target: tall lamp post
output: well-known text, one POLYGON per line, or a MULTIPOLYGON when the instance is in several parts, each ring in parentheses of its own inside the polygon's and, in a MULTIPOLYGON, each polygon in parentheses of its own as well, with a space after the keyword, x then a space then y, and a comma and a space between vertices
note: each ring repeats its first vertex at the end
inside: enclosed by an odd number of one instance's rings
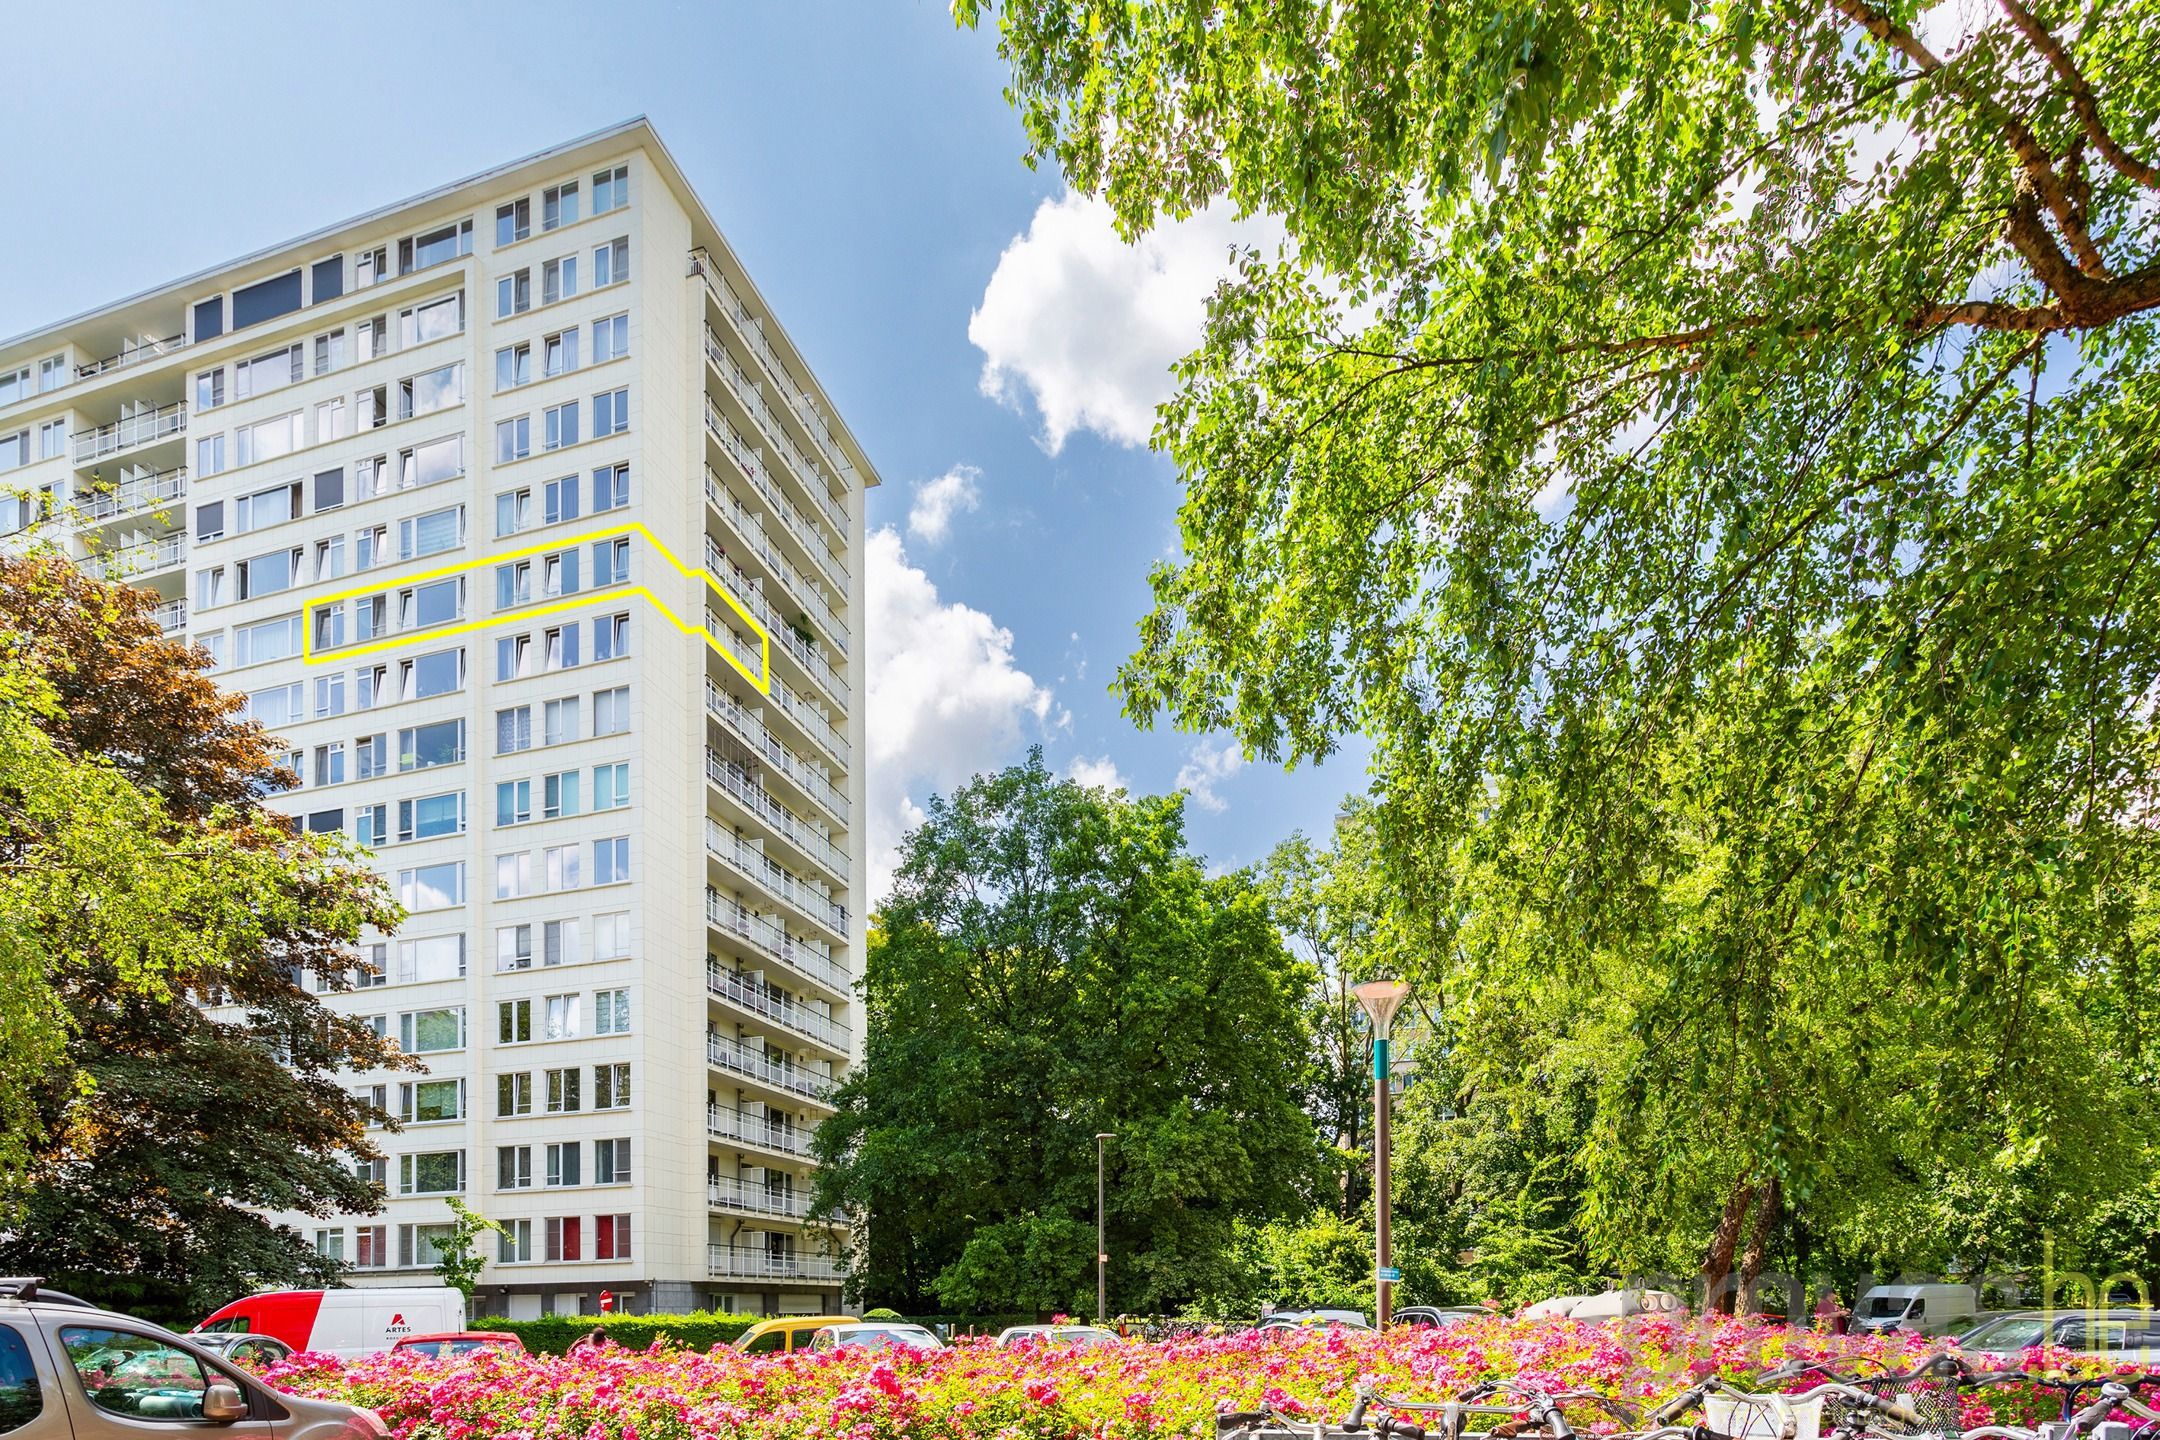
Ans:
POLYGON ((1392 1268, 1391 1245, 1390 1125, 1391 1104, 1389 1034, 1391 1022, 1408 995, 1409 985, 1399 980, 1377 979, 1358 984, 1352 991, 1372 1023, 1375 1088, 1375 1114, 1376 1316, 1378 1328, 1385 1330, 1391 1318, 1392 1287, 1398 1273, 1392 1268))
POLYGON ((1104 1203, 1104 1143, 1116 1136, 1115 1132, 1099 1132, 1094 1136, 1098 1153, 1097 1220, 1098 1224, 1097 1264, 1098 1276, 1098 1291, 1095 1324, 1103 1324, 1107 1309, 1106 1288, 1106 1272, 1107 1258, 1104 1203))

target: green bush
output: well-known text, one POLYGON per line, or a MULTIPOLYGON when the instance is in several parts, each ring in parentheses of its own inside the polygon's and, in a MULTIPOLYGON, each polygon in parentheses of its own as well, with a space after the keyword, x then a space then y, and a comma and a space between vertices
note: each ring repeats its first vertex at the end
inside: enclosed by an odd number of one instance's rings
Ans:
POLYGON ((517 1335, 528 1351, 538 1354, 563 1354, 572 1343, 598 1329, 613 1343, 632 1349, 646 1349, 657 1339, 675 1346, 703 1351, 733 1341, 763 1317, 703 1312, 684 1314, 555 1315, 523 1321, 492 1317, 472 1321, 472 1329, 500 1331, 517 1335))
POLYGON ((902 1318, 899 1313, 888 1308, 880 1307, 865 1311, 860 1318, 867 1322, 900 1322, 902 1318))

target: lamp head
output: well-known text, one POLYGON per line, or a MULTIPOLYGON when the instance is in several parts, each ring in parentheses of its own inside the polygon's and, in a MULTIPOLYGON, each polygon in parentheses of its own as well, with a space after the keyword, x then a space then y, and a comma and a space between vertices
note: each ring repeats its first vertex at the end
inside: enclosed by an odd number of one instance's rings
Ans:
POLYGON ((1393 979, 1373 979, 1353 987, 1352 992, 1372 1022, 1376 1034, 1386 1035, 1393 1019, 1406 999, 1410 988, 1407 982, 1393 979))
POLYGON ((1099 1132, 1093 1137, 1099 1142, 1114 1138, 1117 1138, 1116 1132, 1099 1132))

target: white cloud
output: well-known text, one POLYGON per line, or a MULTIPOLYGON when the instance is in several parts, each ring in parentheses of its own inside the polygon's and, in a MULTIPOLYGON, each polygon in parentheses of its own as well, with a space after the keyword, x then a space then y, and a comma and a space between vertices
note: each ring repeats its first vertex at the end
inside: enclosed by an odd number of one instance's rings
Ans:
POLYGON ((969 339, 986 355, 979 386, 985 395, 1018 408, 1029 397, 1043 420, 1042 444, 1054 455, 1073 432, 1085 429, 1124 445, 1145 445, 1154 427, 1154 410, 1173 390, 1170 366, 1199 345, 1207 297, 1228 272, 1230 247, 1250 243, 1271 251, 1283 233, 1278 221, 1237 221, 1219 204, 1184 222, 1160 224, 1131 246, 1116 235, 1106 203, 1073 193, 1040 205, 1026 233, 1015 238, 1003 253, 969 322, 969 339))
POLYGON ((1014 663, 1012 634, 983 612, 960 603, 943 603, 925 572, 910 563, 898 532, 884 526, 869 535, 866 547, 869 808, 868 827, 870 894, 873 905, 889 892, 901 835, 924 817, 916 796, 949 791, 978 772, 1006 762, 1046 722, 1053 694, 1014 663))
POLYGON ((1067 766, 1068 777, 1085 787, 1113 790, 1130 790, 1130 783, 1117 767, 1113 759, 1106 754, 1099 757, 1076 756, 1067 766))
POLYGON ((1193 803, 1208 811, 1219 813, 1227 808, 1227 802, 1215 790, 1217 783, 1226 780, 1246 765, 1245 757, 1231 742, 1202 739, 1190 749, 1187 761, 1180 769, 1174 787, 1188 793, 1193 803))
POLYGON ((915 489, 907 519, 908 533, 928 544, 941 544, 948 534, 953 517, 960 512, 974 512, 980 505, 979 479, 981 472, 974 466, 956 465, 943 475, 920 484, 915 489))

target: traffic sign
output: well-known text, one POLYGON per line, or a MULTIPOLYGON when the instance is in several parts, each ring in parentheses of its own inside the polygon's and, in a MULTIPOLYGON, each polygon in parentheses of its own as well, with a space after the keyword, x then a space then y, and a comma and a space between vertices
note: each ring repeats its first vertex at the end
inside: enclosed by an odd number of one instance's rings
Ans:
POLYGON ((604 1289, 598 1295, 599 1310, 604 1314, 613 1313, 616 1297, 612 1291, 604 1289))
POLYGON ((1376 1271, 1376 1277, 1379 1281, 1392 1282, 1399 1282, 1402 1278, 1402 1272, 1398 1267, 1380 1267, 1376 1271))

